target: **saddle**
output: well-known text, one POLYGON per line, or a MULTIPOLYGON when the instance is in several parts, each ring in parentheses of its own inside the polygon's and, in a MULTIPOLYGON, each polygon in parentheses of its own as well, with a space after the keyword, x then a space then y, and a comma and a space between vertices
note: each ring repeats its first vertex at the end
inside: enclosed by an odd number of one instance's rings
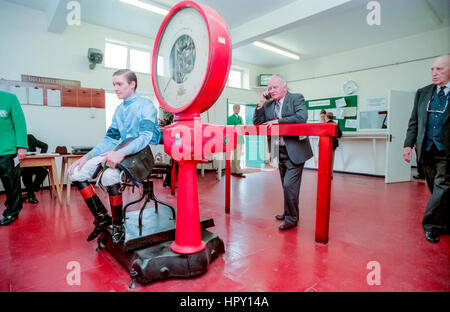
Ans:
MULTIPOLYGON (((152 172, 154 165, 154 158, 151 149, 149 145, 148 145, 140 151, 134 154, 127 156, 121 163, 116 166, 116 168, 124 172, 127 177, 135 186, 140 187, 140 185, 148 176, 152 172)), ((134 140, 133 138, 126 140, 122 142, 114 148, 114 152, 126 146, 134 140)), ((94 173, 92 178, 96 178, 101 170, 105 169, 100 163, 94 173)))

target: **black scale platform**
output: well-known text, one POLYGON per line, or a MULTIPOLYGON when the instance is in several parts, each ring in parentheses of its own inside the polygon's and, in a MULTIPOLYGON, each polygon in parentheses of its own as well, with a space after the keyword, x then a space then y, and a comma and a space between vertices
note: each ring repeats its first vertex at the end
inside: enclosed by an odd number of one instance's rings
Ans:
POLYGON ((172 211, 166 205, 158 205, 158 211, 149 207, 144 210, 142 220, 142 230, 139 229, 139 211, 126 212, 125 225, 126 233, 124 243, 119 245, 112 243, 111 230, 101 234, 98 240, 100 250, 105 248, 123 267, 129 271, 132 281, 130 288, 135 288, 135 280, 142 284, 156 280, 174 277, 192 277, 205 273, 210 263, 219 255, 225 252, 223 241, 216 235, 205 229, 215 226, 213 219, 200 219, 201 231, 201 238, 206 247, 203 251, 188 255, 175 253, 170 248, 175 238, 175 230, 176 220, 172 219, 172 211))

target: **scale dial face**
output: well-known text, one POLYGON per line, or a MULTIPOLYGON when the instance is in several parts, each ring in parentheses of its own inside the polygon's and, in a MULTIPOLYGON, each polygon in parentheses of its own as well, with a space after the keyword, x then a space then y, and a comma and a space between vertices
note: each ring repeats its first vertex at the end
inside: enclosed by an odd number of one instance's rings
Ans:
POLYGON ((208 65, 210 46, 208 29, 205 21, 202 15, 195 8, 187 7, 176 12, 171 18, 165 27, 158 43, 156 60, 154 68, 158 92, 165 104, 171 108, 179 110, 185 108, 194 101, 201 90, 209 70, 208 65))

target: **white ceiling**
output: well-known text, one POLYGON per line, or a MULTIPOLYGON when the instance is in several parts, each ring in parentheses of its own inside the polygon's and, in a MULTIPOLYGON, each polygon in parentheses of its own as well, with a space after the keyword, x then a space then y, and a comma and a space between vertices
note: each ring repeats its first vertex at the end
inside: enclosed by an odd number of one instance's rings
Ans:
MULTIPOLYGON (((370 11, 366 7, 368 0, 307 0, 197 0, 197 2, 207 5, 218 12, 222 16, 229 26, 235 46, 233 50, 233 59, 264 66, 276 66, 290 63, 295 61, 258 48, 250 43, 255 40, 261 40, 299 54, 304 59, 308 59, 328 55, 400 38, 431 30, 449 25, 450 7, 450 0, 379 0, 381 7, 381 26, 369 26, 366 22, 366 17, 370 11)), ((126 32, 154 38, 164 17, 129 5, 116 0, 79 0, 81 4, 81 19, 86 22, 126 32)), ((6 0, 12 2, 46 12, 50 15, 61 0, 6 0)), ((175 4, 182 1, 172 0, 162 0, 154 1, 144 0, 151 3, 158 4, 169 9, 175 4)))

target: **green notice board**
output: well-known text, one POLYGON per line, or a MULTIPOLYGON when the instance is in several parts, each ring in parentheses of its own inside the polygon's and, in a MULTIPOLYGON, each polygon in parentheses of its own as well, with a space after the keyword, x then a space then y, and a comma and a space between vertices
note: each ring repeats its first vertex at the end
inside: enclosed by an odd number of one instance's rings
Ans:
POLYGON ((338 124, 341 131, 357 131, 356 121, 357 117, 357 94, 352 96, 339 97, 319 99, 310 100, 306 101, 306 104, 308 111, 309 118, 307 119, 310 121, 316 119, 312 119, 311 116, 317 116, 319 111, 323 109, 327 111, 341 109, 353 115, 353 111, 355 116, 349 116, 342 119, 336 119, 336 112, 334 115, 334 119, 338 124), (355 120, 353 127, 346 127, 346 120, 355 120), (346 106, 339 107, 335 104, 341 102, 343 98, 345 101, 346 106))

